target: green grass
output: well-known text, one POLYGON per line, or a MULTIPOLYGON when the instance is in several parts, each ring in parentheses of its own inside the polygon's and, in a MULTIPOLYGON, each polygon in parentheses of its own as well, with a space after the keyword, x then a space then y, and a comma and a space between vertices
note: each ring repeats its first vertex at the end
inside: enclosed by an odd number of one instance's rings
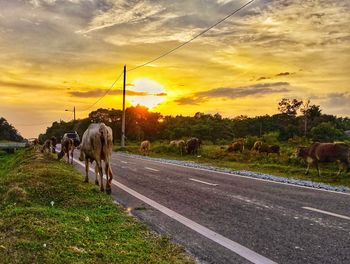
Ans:
POLYGON ((183 248, 169 242, 167 237, 160 236, 152 232, 143 224, 128 215, 123 208, 114 204, 111 197, 99 191, 97 186, 90 184, 83 183, 83 177, 66 163, 57 161, 50 155, 44 156, 31 150, 23 150, 10 155, 0 153, 0 263, 194 263, 185 254, 183 248))
MULTIPOLYGON (((291 157, 295 150, 296 146, 290 143, 281 144, 281 157, 271 153, 267 158, 266 154, 252 153, 247 149, 242 153, 228 153, 218 145, 214 145, 207 142, 202 147, 199 156, 185 155, 181 156, 177 150, 168 146, 167 142, 153 142, 151 148, 150 156, 154 157, 181 160, 192 161, 208 165, 213 165, 219 167, 230 168, 236 170, 244 170, 270 174, 289 178, 309 180, 320 182, 336 186, 340 185, 350 187, 350 173, 342 174, 339 179, 335 177, 339 167, 335 163, 323 164, 320 165, 321 171, 321 177, 317 177, 317 172, 315 168, 311 168, 309 175, 305 175, 306 165, 304 161, 300 159, 291 157)), ((133 143, 126 146, 126 150, 132 153, 140 154, 138 144, 133 143)), ((116 145, 115 150, 121 150, 116 145)))

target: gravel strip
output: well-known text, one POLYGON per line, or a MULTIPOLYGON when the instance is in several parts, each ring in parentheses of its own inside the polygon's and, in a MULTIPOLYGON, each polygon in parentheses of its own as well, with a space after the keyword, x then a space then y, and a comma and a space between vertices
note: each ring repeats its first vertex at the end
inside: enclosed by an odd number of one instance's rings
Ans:
POLYGON ((144 156, 139 155, 131 154, 127 152, 118 152, 126 156, 131 157, 136 157, 141 159, 160 162, 166 164, 173 164, 188 167, 209 170, 216 172, 221 172, 243 176, 255 178, 268 180, 278 182, 285 183, 313 188, 345 193, 350 193, 350 188, 343 186, 332 186, 327 184, 309 181, 307 180, 303 180, 287 178, 262 173, 247 171, 242 171, 225 168, 215 167, 215 166, 199 164, 195 162, 189 161, 172 160, 159 158, 155 158, 144 156))

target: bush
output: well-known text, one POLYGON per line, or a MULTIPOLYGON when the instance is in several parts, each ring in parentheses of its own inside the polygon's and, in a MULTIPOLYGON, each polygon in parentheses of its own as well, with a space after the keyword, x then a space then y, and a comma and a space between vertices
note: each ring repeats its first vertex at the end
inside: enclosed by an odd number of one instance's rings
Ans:
POLYGON ((311 129, 311 133, 312 139, 313 141, 328 142, 332 142, 336 140, 341 140, 345 139, 345 135, 344 132, 336 128, 332 123, 328 122, 324 122, 311 129))
POLYGON ((249 136, 245 138, 245 144, 244 146, 246 150, 250 150, 253 146, 256 141, 260 140, 260 138, 256 136, 249 136))
POLYGON ((263 135, 262 138, 265 143, 270 145, 275 144, 279 144, 279 132, 277 131, 272 131, 274 132, 270 132, 263 135))

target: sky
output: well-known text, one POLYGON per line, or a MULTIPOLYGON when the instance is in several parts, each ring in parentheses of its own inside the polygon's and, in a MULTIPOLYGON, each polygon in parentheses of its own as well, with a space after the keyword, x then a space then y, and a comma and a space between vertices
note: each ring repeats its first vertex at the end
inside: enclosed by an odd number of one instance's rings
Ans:
MULTIPOLYGON (((73 106, 77 111, 77 118, 84 118, 91 111, 101 107, 122 109, 122 77, 107 96, 94 104, 111 86, 123 70, 125 64, 129 70, 185 42, 221 19, 248 1, 234 0, 114 0, 0 0, 0 114, 16 127, 24 137, 35 137, 54 121, 61 120, 70 121, 73 117, 73 106)), ((197 112, 218 113, 228 118, 243 115, 252 116, 278 113, 277 104, 283 98, 310 99, 312 104, 320 105, 323 112, 340 116, 350 116, 350 2, 346 0, 256 0, 254 3, 192 42, 173 53, 155 62, 127 73, 127 106, 139 103, 165 115, 193 115, 197 112)))

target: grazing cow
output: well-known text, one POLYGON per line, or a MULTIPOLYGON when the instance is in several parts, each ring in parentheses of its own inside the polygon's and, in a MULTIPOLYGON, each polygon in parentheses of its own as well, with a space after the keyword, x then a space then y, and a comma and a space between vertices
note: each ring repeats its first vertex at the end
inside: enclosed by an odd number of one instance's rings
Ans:
POLYGON ((258 152, 259 149, 263 143, 261 142, 263 141, 256 141, 253 146, 251 150, 253 152, 258 152))
POLYGON ((244 142, 241 140, 239 140, 234 142, 227 148, 228 153, 229 152, 235 152, 240 151, 238 152, 242 153, 244 149, 244 142))
POLYGON ((202 143, 200 139, 194 137, 194 138, 189 139, 186 143, 186 147, 187 151, 188 154, 197 155, 198 153, 199 148, 200 150, 201 143, 202 143))
POLYGON ((169 145, 170 147, 177 148, 179 151, 181 156, 182 156, 185 149, 185 146, 186 144, 184 140, 175 140, 171 141, 169 145))
POLYGON ((280 147, 277 145, 271 145, 263 144, 259 147, 258 152, 261 153, 266 153, 267 157, 269 153, 275 153, 279 155, 280 155, 280 147))
POLYGON ((148 155, 150 151, 151 145, 150 141, 146 140, 144 141, 142 141, 140 145, 140 152, 144 155, 148 155))
POLYGON ((74 140, 71 139, 67 137, 65 138, 63 138, 61 144, 61 150, 58 154, 58 160, 60 160, 66 153, 67 158, 67 162, 73 164, 73 157, 75 146, 74 140), (71 157, 71 163, 70 160, 70 155, 71 157))
POLYGON ((43 147, 41 151, 43 153, 47 151, 49 152, 56 153, 56 148, 57 140, 55 136, 52 136, 51 138, 45 141, 43 147))
POLYGON ((316 167, 319 177, 320 175, 319 163, 326 162, 337 162, 340 170, 336 173, 338 177, 343 171, 348 171, 350 166, 350 148, 348 144, 342 143, 321 143, 317 142, 308 147, 298 147, 296 151, 296 156, 304 159, 307 163, 307 169, 305 173, 306 174, 310 173, 309 172, 310 165, 314 165, 316 167))
POLYGON ((85 160, 85 167, 86 173, 85 182, 88 182, 89 162, 91 163, 95 160, 95 171, 96 175, 95 184, 99 186, 98 173, 100 176, 100 191, 104 192, 102 161, 104 161, 105 167, 105 173, 107 177, 106 186, 106 193, 111 193, 111 185, 113 177, 112 169, 110 165, 112 152, 113 142, 112 129, 103 123, 94 123, 89 125, 88 129, 84 132, 81 143, 80 154, 79 160, 81 161, 85 160))

